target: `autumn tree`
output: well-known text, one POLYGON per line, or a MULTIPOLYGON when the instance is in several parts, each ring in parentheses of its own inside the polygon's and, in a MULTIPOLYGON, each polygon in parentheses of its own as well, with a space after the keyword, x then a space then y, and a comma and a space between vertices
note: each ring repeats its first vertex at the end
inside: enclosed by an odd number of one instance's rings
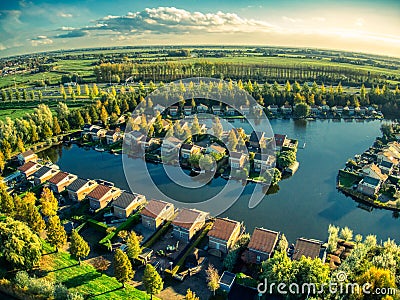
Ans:
POLYGON ((30 203, 26 205, 25 216, 24 220, 34 232, 40 233, 41 232, 45 229, 45 223, 41 215, 35 205, 31 203, 30 203))
POLYGON ((142 280, 147 293, 148 294, 150 294, 152 300, 152 296, 158 294, 163 288, 163 284, 164 284, 162 279, 156 270, 151 264, 147 264, 145 268, 143 278, 142 280))
POLYGON ((207 285, 210 290, 211 291, 212 291, 214 296, 215 296, 215 292, 219 287, 219 280, 220 278, 217 270, 211 265, 209 265, 206 271, 207 277, 207 285))
POLYGON ((6 163, 4 155, 0 150, 0 174, 2 173, 5 167, 6 163))
POLYGON ((95 258, 94 258, 91 263, 95 268, 95 269, 101 273, 105 272, 109 267, 111 264, 111 262, 103 257, 104 256, 99 256, 95 258))
POLYGON ((108 118, 109 116, 107 111, 105 107, 103 105, 101 108, 99 119, 100 117, 100 119, 103 123, 104 124, 106 125, 108 122, 108 118))
POLYGON ((58 119, 57 117, 53 117, 53 131, 54 135, 59 135, 61 132, 61 128, 59 124, 58 119))
POLYGON ((71 236, 70 239, 70 253, 77 258, 78 258, 79 264, 81 263, 81 258, 87 257, 90 251, 90 248, 88 244, 79 234, 76 230, 72 230, 71 236))
POLYGON ((64 227, 61 225, 60 220, 58 216, 51 216, 48 221, 47 226, 47 239, 50 244, 56 248, 56 252, 58 252, 59 248, 60 247, 64 245, 67 241, 67 236, 64 227))
POLYGON ((42 192, 40 200, 42 214, 46 216, 52 216, 56 215, 58 208, 58 202, 53 193, 49 188, 45 187, 42 192))
POLYGON ((117 249, 115 252, 114 259, 114 273, 117 280, 122 283, 123 287, 125 287, 125 283, 131 279, 133 278, 134 274, 131 263, 128 257, 121 249, 117 249))
POLYGON ((185 296, 184 300, 200 300, 200 298, 196 296, 195 292, 191 291, 190 287, 187 291, 186 295, 185 296))
POLYGON ((137 236, 137 234, 133 231, 131 231, 128 236, 127 239, 127 254, 130 259, 137 259, 139 255, 140 255, 142 251, 142 247, 140 245, 142 238, 137 236))
POLYGON ((12 196, 7 192, 6 187, 0 180, 0 212, 10 215, 11 214, 14 212, 14 202, 12 196))
POLYGON ((232 129, 229 134, 227 144, 229 152, 230 151, 236 151, 236 148, 238 144, 238 140, 235 131, 232 129))
POLYGON ((221 139, 223 132, 223 127, 221 123, 219 118, 216 117, 214 120, 212 127, 213 133, 213 135, 219 139, 221 139))

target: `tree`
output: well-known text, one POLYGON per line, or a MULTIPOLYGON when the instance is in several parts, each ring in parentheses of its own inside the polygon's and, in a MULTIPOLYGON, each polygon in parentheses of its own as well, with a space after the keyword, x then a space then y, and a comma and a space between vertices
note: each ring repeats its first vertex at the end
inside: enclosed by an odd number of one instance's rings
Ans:
POLYGON ((58 119, 57 117, 53 117, 53 131, 54 135, 59 135, 61 132, 61 128, 59 124, 58 119))
POLYGON ((196 296, 196 294, 190 290, 190 287, 187 291, 186 295, 185 296, 184 300, 200 300, 200 298, 196 296))
POLYGON ((125 282, 126 282, 133 278, 134 274, 131 263, 128 257, 121 249, 117 249, 115 252, 114 259, 114 273, 117 280, 125 287, 125 282))
POLYGON ((284 283, 288 285, 292 283, 294 278, 293 273, 293 263, 291 259, 287 256, 286 252, 281 251, 277 251, 272 258, 262 262, 262 272, 259 279, 267 279, 269 284, 275 283, 276 284, 284 283))
POLYGON ((142 252, 142 248, 140 245, 141 240, 142 238, 137 236, 135 232, 133 231, 131 231, 128 236, 127 239, 127 254, 130 259, 137 259, 138 257, 142 252))
POLYGON ((42 101, 43 97, 42 93, 39 89, 38 93, 38 97, 39 101, 42 101))
POLYGON ((58 202, 53 193, 49 188, 45 187, 42 192, 40 200, 41 206, 41 211, 43 215, 48 216, 52 216, 56 215, 58 208, 58 202))
POLYGON ((11 153, 12 151, 10 143, 6 140, 4 139, 2 140, 1 149, 5 159, 8 160, 11 158, 11 153))
POLYGON ((328 249, 327 247, 328 252, 332 253, 337 250, 338 235, 339 231, 339 227, 333 226, 335 225, 330 224, 328 228, 329 237, 328 238, 328 249))
POLYGON ((353 237, 353 231, 346 226, 347 227, 342 228, 340 232, 340 237, 346 241, 351 241, 353 237))
POLYGON ((43 128, 42 135, 44 139, 46 139, 52 136, 53 134, 53 133, 50 127, 47 123, 44 123, 43 128))
POLYGON ((79 264, 81 263, 81 258, 82 258, 86 257, 89 253, 90 252, 90 248, 88 244, 79 234, 76 230, 72 230, 71 236, 70 239, 70 253, 77 258, 78 258, 79 264))
POLYGON ((285 252, 287 249, 289 245, 288 241, 287 240, 285 235, 283 233, 280 240, 281 241, 279 241, 277 249, 280 251, 285 252))
POLYGON ((206 155, 202 155, 199 159, 199 167, 203 170, 207 171, 211 171, 214 167, 215 165, 214 160, 212 156, 208 154, 204 154, 206 155))
POLYGON ((31 203, 30 202, 27 206, 26 204, 25 216, 24 220, 34 232, 40 233, 41 232, 45 229, 45 223, 41 215, 35 205, 31 203))
POLYGON ((13 213, 15 208, 14 201, 11 195, 7 192, 6 187, 0 180, 0 212, 4 213, 9 215, 13 213))
POLYGON ((201 129, 197 116, 194 116, 193 121, 191 128, 191 132, 193 135, 197 135, 201 133, 201 129))
POLYGON ((102 273, 108 269, 111 264, 111 262, 103 257, 104 256, 98 256, 92 260, 92 264, 95 268, 97 270, 102 273))
POLYGON ((84 91, 86 96, 89 96, 90 95, 90 91, 88 86, 86 83, 84 86, 84 91))
POLYGON ((307 117, 310 113, 310 106, 306 103, 303 102, 296 104, 294 108, 294 112, 293 112, 295 117, 299 118, 303 118, 307 117))
POLYGON ((97 97, 99 93, 98 87, 97 86, 95 82, 92 87, 92 90, 94 97, 97 97))
POLYGON ((67 105, 68 104, 66 104, 62 102, 58 102, 58 104, 55 110, 57 114, 59 119, 64 119, 68 118, 68 117, 70 113, 69 109, 67 105))
MULTIPOLYGON (((357 278, 357 281, 361 287, 368 282, 370 288, 369 291, 375 291, 379 289, 381 290, 391 288, 396 288, 395 278, 393 274, 389 270, 385 269, 377 268, 373 266, 366 270, 363 274, 357 278)), ((372 294, 367 297, 361 293, 361 299, 384 299, 379 295, 374 295, 372 294)))
POLYGON ((163 281, 162 279, 156 270, 151 264, 147 264, 145 268, 143 278, 142 280, 146 290, 147 294, 150 294, 152 300, 152 296, 159 293, 163 288, 163 281))
POLYGON ((219 287, 219 280, 220 278, 217 270, 211 265, 209 265, 206 271, 207 277, 207 282, 208 288, 212 291, 214 296, 215 296, 215 292, 219 287))
POLYGON ((104 124, 106 125, 108 122, 108 118, 109 116, 107 111, 104 105, 101 108, 100 117, 99 117, 100 119, 103 123, 104 124))
POLYGON ((0 174, 2 173, 5 167, 6 163, 3 153, 0 151, 0 174))
POLYGON ((21 138, 22 137, 18 137, 17 142, 17 148, 19 152, 24 152, 25 150, 24 144, 21 138))
POLYGON ((58 252, 58 248, 64 245, 67 241, 67 236, 64 227, 61 225, 60 220, 58 216, 51 216, 48 221, 47 226, 47 239, 50 244, 55 247, 56 247, 56 252, 58 252))
POLYGON ((277 164, 280 168, 284 169, 288 167, 293 164, 296 160, 296 154, 294 151, 290 150, 288 151, 284 151, 279 154, 277 158, 277 164))
POLYGON ((41 252, 42 246, 39 238, 25 223, 8 218, 0 222, 0 257, 4 258, 9 263, 14 267, 21 268, 27 268, 29 269, 35 266, 39 263, 41 256, 41 252))
POLYGON ((81 94, 81 88, 79 84, 77 84, 76 87, 76 93, 79 97, 81 94))
POLYGON ((214 118, 214 122, 212 126, 213 134, 213 135, 219 139, 221 139, 221 138, 223 131, 223 127, 221 123, 219 118, 215 117, 217 118, 214 118))
POLYGON ((238 140, 235 132, 234 129, 232 129, 229 134, 227 144, 229 152, 230 151, 236 151, 236 148, 238 144, 238 140))

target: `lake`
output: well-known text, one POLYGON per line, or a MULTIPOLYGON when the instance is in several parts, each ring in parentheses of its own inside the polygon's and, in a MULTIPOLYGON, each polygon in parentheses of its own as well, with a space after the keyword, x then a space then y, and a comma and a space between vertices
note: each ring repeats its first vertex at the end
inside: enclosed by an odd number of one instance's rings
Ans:
MULTIPOLYGON (((295 175, 279 183, 280 189, 276 194, 266 195, 258 206, 252 209, 248 208, 248 198, 255 184, 249 184, 244 188, 243 195, 225 212, 221 216, 244 222, 247 230, 250 234, 255 226, 283 232, 292 243, 297 237, 302 237, 326 240, 328 224, 347 226, 354 230, 354 234, 375 234, 380 239, 393 238, 400 241, 400 219, 393 218, 393 212, 375 209, 371 212, 359 208, 357 203, 336 190, 336 177, 339 168, 343 167, 347 159, 366 150, 380 134, 381 121, 350 122, 327 120, 308 121, 278 120, 271 120, 271 125, 275 133, 287 134, 289 138, 298 139, 300 147, 306 142, 306 148, 298 150, 299 169, 295 175)), ((114 182, 120 188, 129 189, 122 165, 122 156, 80 148, 75 145, 68 146, 60 145, 42 152, 39 156, 48 157, 64 171, 73 173, 83 178, 100 178, 114 182)), ((166 176, 162 165, 148 163, 147 167, 152 179, 162 191, 175 197, 184 202, 196 202, 207 196, 217 194, 226 183, 226 179, 216 178, 199 192, 194 192, 174 185, 166 176)), ((246 123, 235 120, 236 127, 246 127, 246 123)), ((142 184, 144 191, 147 183, 145 180, 142 184)), ((144 193, 148 199, 155 196, 144 193)))

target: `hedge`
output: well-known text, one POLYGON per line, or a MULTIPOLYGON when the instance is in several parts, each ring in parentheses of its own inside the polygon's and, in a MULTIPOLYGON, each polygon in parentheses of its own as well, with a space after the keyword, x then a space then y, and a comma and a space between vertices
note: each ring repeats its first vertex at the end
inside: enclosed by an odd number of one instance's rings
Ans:
POLYGON ((165 234, 165 233, 168 229, 169 228, 172 221, 168 221, 152 236, 148 241, 144 243, 143 247, 146 248, 150 248, 161 236, 165 234))
POLYGON ((92 219, 90 219, 86 222, 88 222, 89 226, 93 227, 95 230, 105 233, 108 227, 108 226, 102 222, 92 219))

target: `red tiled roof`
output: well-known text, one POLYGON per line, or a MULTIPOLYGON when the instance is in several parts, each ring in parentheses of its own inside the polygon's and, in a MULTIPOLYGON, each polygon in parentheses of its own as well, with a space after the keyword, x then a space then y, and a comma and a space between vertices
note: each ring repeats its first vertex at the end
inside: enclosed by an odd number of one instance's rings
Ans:
POLYGON ((70 174, 67 173, 65 172, 60 172, 58 173, 50 179, 47 181, 54 184, 58 184, 59 183, 70 174))
POLYGON ((238 225, 240 227, 240 223, 236 221, 230 220, 229 219, 217 218, 214 223, 212 229, 209 231, 208 236, 214 237, 223 240, 228 241, 231 236, 238 225))
POLYGON ((142 215, 154 218, 158 217, 160 214, 170 203, 165 202, 160 200, 150 200, 145 207, 141 212, 142 215))
POLYGON ((234 151, 230 152, 230 158, 237 159, 242 159, 240 158, 244 155, 243 154, 242 152, 232 152, 234 151))
POLYGON ((19 167, 18 168, 19 171, 24 172, 28 171, 30 169, 36 165, 38 165, 34 162, 30 161, 19 167))
POLYGON ((248 247, 249 249, 253 249, 262 252, 267 253, 271 253, 273 250, 277 241, 279 233, 277 232, 261 228, 255 228, 250 240, 248 247))
POLYGON ((309 257, 313 259, 320 256, 319 255, 321 250, 321 243, 317 241, 309 240, 303 238, 299 238, 296 243, 293 256, 293 259, 296 260, 300 259, 302 256, 309 257))
POLYGON ((22 157, 26 158, 27 157, 31 155, 35 154, 33 150, 28 150, 26 151, 21 153, 22 157))
POLYGON ((99 184, 101 185, 95 186, 97 187, 86 196, 93 198, 99 200, 107 194, 111 189, 111 187, 103 185, 99 184))
POLYGON ((188 229, 190 229, 197 219, 203 212, 195 210, 184 208, 180 210, 178 214, 172 222, 172 224, 181 227, 188 229))
POLYGON ((282 146, 286 138, 286 135, 278 134, 274 134, 274 137, 276 146, 282 146))

